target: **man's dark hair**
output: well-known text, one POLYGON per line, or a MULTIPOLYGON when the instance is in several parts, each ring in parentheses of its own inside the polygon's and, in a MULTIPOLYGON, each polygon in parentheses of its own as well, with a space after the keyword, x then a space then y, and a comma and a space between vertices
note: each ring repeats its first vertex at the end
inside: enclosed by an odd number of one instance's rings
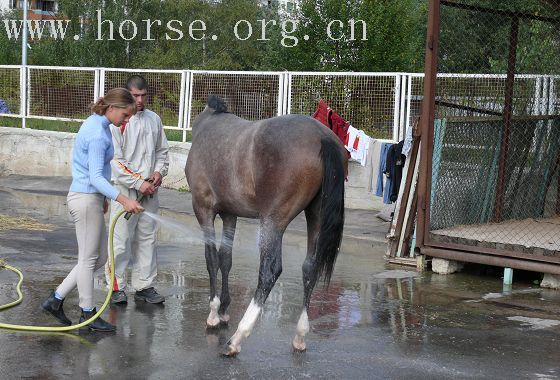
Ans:
POLYGON ((126 86, 129 91, 133 89, 131 88, 137 88, 135 89, 142 90, 147 89, 148 85, 147 86, 147 81, 142 76, 138 75, 134 75, 128 78, 126 86))

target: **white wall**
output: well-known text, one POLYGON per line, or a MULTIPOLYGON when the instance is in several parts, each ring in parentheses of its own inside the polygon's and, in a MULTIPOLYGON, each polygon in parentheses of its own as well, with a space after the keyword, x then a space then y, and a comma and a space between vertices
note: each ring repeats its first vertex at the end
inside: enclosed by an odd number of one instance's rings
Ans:
MULTIPOLYGON (((0 127, 0 176, 14 174, 40 176, 71 176, 71 157, 75 134, 69 133, 16 128, 0 127)), ((356 162, 350 162, 348 180, 346 184, 346 195, 345 204, 347 208, 375 210, 380 210, 384 208, 381 198, 374 195, 377 178, 379 159, 379 141, 375 141, 370 148, 370 156, 365 167, 356 162)), ((187 184, 184 174, 184 169, 191 143, 184 143, 170 142, 170 166, 168 176, 164 179, 163 186, 176 189, 185 188, 187 184)))

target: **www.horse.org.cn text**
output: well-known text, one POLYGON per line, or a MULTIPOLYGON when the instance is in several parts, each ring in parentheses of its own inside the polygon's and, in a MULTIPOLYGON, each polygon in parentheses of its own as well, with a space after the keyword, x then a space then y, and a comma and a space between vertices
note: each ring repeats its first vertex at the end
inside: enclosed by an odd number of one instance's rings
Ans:
MULTIPOLYGON (((217 41, 228 33, 239 41, 260 41, 279 44, 284 47, 295 47, 300 43, 310 40, 310 35, 298 33, 298 22, 291 20, 282 21, 261 19, 252 21, 242 20, 237 21, 233 27, 225 30, 222 26, 219 31, 213 31, 204 20, 194 20, 187 24, 180 20, 171 20, 167 21, 146 19, 139 22, 131 20, 124 20, 119 23, 101 17, 101 10, 97 10, 97 23, 91 26, 95 27, 95 40, 102 41, 121 39, 128 41, 139 39, 143 41, 155 41, 156 29, 162 39, 173 41, 188 39, 195 41, 217 41)), ((27 20, 28 35, 31 40, 72 38, 77 41, 84 37, 78 34, 72 36, 67 33, 72 20, 27 20)), ((325 26, 324 38, 336 41, 344 41, 367 40, 367 24, 362 20, 352 20, 346 22, 339 20, 332 20, 325 26)), ((5 32, 10 40, 18 40, 22 35, 23 20, 3 20, 5 32)))

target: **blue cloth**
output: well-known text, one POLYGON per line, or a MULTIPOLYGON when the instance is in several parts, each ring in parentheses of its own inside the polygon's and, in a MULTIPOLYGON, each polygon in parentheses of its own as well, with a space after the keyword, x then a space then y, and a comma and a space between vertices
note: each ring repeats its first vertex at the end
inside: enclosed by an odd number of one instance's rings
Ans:
POLYGON ((387 153, 392 144, 390 143, 382 143, 380 150, 380 155, 378 175, 376 191, 376 196, 383 197, 383 202, 386 204, 391 204, 390 197, 390 186, 389 179, 387 179, 387 183, 385 185, 385 189, 383 184, 385 167, 386 167, 386 163, 387 153))
POLYGON ((115 200, 120 192, 110 184, 111 172, 110 162, 113 158, 114 154, 111 132, 109 127, 111 123, 106 116, 101 116, 94 113, 84 121, 77 135, 74 145, 72 167, 72 175, 73 179, 70 189, 71 192, 88 193, 101 193, 107 197, 115 200))
POLYGON ((0 99, 0 113, 5 114, 10 114, 9 108, 7 104, 4 100, 0 99))

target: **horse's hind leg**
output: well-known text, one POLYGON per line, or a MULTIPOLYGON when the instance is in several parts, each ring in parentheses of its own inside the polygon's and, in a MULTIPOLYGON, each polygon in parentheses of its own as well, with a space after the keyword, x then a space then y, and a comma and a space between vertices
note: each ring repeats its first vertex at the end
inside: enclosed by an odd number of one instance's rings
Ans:
POLYGON ((221 323, 226 324, 229 322, 229 316, 227 313, 227 309, 231 301, 228 282, 229 278, 229 274, 232 264, 232 249, 236 225, 237 217, 233 215, 220 213, 223 223, 222 239, 218 253, 219 262, 219 266, 222 276, 222 289, 220 299, 220 304, 218 312, 218 316, 221 323))
POLYGON ((210 312, 207 321, 207 327, 212 328, 216 327, 220 324, 220 320, 218 316, 218 310, 220 306, 220 301, 217 295, 216 287, 217 283, 217 273, 219 269, 219 260, 216 248, 215 239, 215 229, 214 224, 216 213, 210 209, 198 207, 194 209, 198 221, 202 229, 205 243, 205 255, 207 270, 209 274, 210 286, 210 312))
POLYGON ((234 356, 240 352, 241 341, 250 335, 257 319, 267 298, 282 270, 282 259, 281 255, 282 237, 285 227, 279 227, 270 222, 261 222, 259 239, 260 257, 260 264, 258 285, 253 298, 250 304, 238 326, 237 330, 228 343, 224 355, 229 356, 234 356))
POLYGON ((303 308, 299 318, 296 330, 296 334, 292 342, 293 349, 296 351, 304 351, 306 348, 304 337, 309 331, 309 327, 308 312, 311 295, 317 281, 315 266, 317 265, 315 259, 315 253, 320 226, 320 208, 319 197, 316 197, 305 210, 307 225, 308 238, 307 249, 307 255, 302 267, 304 291, 303 308))

